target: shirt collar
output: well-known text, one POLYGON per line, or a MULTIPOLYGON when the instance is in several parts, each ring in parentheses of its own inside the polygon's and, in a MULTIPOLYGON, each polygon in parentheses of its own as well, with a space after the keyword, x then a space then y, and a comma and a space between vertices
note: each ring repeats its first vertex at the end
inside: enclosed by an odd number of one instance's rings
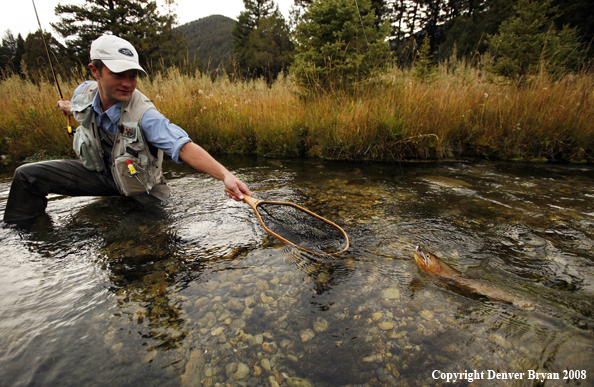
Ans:
POLYGON ((119 102, 112 106, 105 112, 102 111, 101 106, 100 94, 97 92, 94 98, 92 106, 94 110, 98 117, 103 117, 103 115, 107 115, 112 124, 118 124, 121 116, 121 109, 123 102, 119 102))

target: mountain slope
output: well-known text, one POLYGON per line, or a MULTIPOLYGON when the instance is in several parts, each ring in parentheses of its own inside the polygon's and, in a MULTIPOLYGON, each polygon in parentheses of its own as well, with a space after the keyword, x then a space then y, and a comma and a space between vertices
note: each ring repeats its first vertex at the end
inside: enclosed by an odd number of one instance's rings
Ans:
POLYGON ((233 52, 233 44, 231 32, 236 21, 223 15, 212 15, 207 17, 193 21, 177 27, 188 40, 189 60, 191 61, 197 58, 201 61, 205 69, 213 70, 231 59, 233 52))

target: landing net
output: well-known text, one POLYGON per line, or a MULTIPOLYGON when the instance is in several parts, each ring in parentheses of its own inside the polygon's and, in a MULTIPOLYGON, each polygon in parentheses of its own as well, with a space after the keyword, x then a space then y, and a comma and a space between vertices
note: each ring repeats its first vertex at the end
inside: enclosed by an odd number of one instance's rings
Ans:
POLYGON ((340 227, 329 221, 322 218, 317 215, 291 203, 271 202, 261 202, 256 207, 262 223, 268 230, 278 238, 314 254, 329 255, 337 254, 347 249, 349 245, 348 236, 340 227))

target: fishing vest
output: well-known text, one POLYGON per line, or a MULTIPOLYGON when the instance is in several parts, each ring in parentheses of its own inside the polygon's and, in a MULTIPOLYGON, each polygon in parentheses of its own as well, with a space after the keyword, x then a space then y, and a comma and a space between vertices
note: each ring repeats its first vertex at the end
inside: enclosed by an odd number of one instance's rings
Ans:
POLYGON ((165 182, 162 171, 163 152, 149 144, 145 139, 141 126, 141 120, 146 111, 155 107, 151 101, 139 91, 135 90, 129 100, 123 103, 121 109, 121 115, 116 136, 97 125, 92 104, 99 87, 96 82, 89 82, 71 102, 71 109, 75 118, 81 125, 77 128, 73 142, 73 149, 86 168, 93 171, 104 172, 109 167, 115 182, 121 194, 131 196, 149 192, 157 185, 165 182))

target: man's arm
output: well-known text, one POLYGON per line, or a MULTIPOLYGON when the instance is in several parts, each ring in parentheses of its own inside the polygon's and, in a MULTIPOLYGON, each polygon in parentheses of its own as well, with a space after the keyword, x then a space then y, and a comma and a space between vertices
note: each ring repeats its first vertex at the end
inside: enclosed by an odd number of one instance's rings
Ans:
POLYGON ((214 178, 221 180, 228 189, 235 193, 235 195, 228 194, 228 196, 238 201, 243 200, 243 193, 251 197, 251 193, 248 188, 247 185, 237 178, 200 146, 192 142, 188 142, 179 150, 179 155, 182 160, 197 170, 208 174, 214 178))

